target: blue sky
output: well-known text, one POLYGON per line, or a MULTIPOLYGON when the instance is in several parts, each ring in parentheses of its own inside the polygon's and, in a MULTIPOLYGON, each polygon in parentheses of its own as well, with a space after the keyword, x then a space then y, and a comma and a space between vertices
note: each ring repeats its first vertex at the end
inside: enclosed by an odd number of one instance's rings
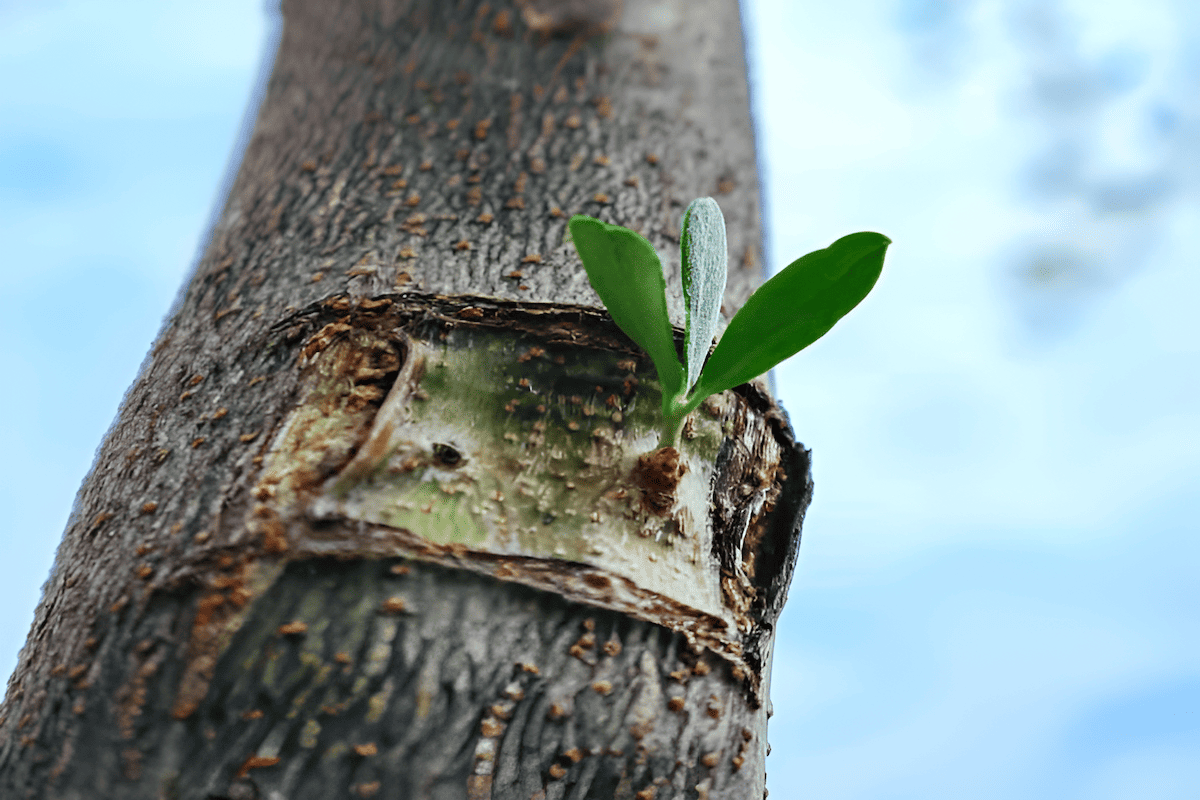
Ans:
MULTIPOLYGON (((772 797, 826 800, 988 799, 1173 800, 1200 797, 1200 411, 1200 317, 1193 310, 1200 283, 1190 239, 1200 224, 1200 10, 1187 0, 1097 3, 1001 0, 845 0, 835 4, 756 0, 746 7, 773 267, 855 230, 877 229, 895 240, 878 289, 830 335, 776 371, 779 390, 800 438, 813 448, 817 490, 775 656, 769 783, 772 797)), ((266 18, 258 2, 169 3, 28 1, 0 5, 0 158, 0 289, 7 392, 0 393, 0 549, 0 675, 11 671, 80 482, 188 269, 217 198, 267 38, 266 18)))

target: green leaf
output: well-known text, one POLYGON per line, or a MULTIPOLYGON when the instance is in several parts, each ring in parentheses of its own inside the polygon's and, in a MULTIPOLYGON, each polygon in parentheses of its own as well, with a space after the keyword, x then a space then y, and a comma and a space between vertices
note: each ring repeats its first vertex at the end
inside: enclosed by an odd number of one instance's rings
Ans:
POLYGON ((569 222, 569 231, 593 287, 619 327, 649 354, 657 370, 662 387, 664 408, 683 392, 683 369, 675 349, 673 332, 668 315, 662 266, 654 247, 644 238, 630 230, 583 215, 575 215, 569 222))
POLYGON ((734 317, 702 372, 694 393, 695 398, 706 397, 752 380, 818 339, 867 295, 880 275, 886 250, 891 240, 879 233, 859 232, 839 239, 827 248, 802 256, 764 284, 752 295, 734 317))
POLYGON ((696 383, 716 332, 720 309, 726 283, 728 262, 725 227, 722 213, 716 201, 708 196, 693 201, 685 211, 682 222, 681 248, 682 282, 686 313, 685 338, 686 371, 685 392, 696 383))

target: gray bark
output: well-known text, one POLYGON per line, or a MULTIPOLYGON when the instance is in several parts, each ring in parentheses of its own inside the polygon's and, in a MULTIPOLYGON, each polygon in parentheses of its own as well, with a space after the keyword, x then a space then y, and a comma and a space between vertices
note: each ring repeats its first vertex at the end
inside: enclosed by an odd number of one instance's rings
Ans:
MULTIPOLYGON (((567 382, 554 366, 584 352, 607 382, 653 385, 647 362, 603 314, 563 233, 570 214, 585 213, 638 229, 677 264, 679 215, 692 197, 714 194, 726 215, 732 261, 724 311, 730 317, 760 280, 758 188, 737 4, 733 0, 609 2, 286 1, 282 42, 251 140, 208 248, 129 394, 79 497, 0 714, 0 796, 16 798, 424 797, 433 798, 755 798, 763 796, 770 638, 788 586, 811 489, 808 457, 762 385, 741 386, 712 408, 707 426, 723 432, 706 504, 688 509, 713 536, 706 560, 720 583, 721 613, 701 613, 654 588, 584 561, 440 540, 344 511, 316 513, 320 500, 378 438, 382 409, 423 395, 414 347, 470 348, 482 336, 511 337, 511 352, 565 354, 536 374, 567 382)), ((622 435, 638 394, 614 392, 602 433, 590 412, 579 418, 589 436, 622 435)), ((526 405, 565 427, 567 392, 526 405)), ((437 443, 421 463, 455 468, 461 454, 437 443)), ((523 436, 540 436, 546 422, 513 412, 523 436)), ((677 277, 669 289, 677 322, 683 316, 677 277)))

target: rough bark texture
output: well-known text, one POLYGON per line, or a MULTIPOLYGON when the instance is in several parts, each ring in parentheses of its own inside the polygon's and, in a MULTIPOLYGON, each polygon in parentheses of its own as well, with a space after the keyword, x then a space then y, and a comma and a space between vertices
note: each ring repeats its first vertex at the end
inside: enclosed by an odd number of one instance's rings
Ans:
MULTIPOLYGON (((739 387, 711 410, 723 434, 706 508, 689 508, 712 534, 710 558, 732 626, 592 564, 424 539, 411 531, 315 510, 317 497, 356 463, 382 406, 412 378, 407 343, 418 329, 451 338, 475 325, 555 344, 629 357, 637 351, 605 318, 563 234, 570 214, 586 213, 638 229, 677 263, 679 215, 692 197, 715 194, 726 216, 733 259, 724 312, 729 317, 760 281, 758 195, 737 5, 732 1, 579 2, 297 1, 285 3, 283 41, 252 139, 209 248, 129 395, 79 498, 0 715, 0 794, 7 798, 414 797, 445 798, 757 798, 763 794, 770 637, 787 589, 810 488, 807 452, 795 443, 783 415, 760 386, 739 387), (285 479, 268 474, 291 442, 297 455, 285 479)), ((527 443, 568 417, 532 397, 539 418, 513 411, 527 443)), ((412 464, 454 467, 462 454, 436 442, 412 464)), ((669 499, 648 497, 644 517, 669 509, 669 499)), ((676 321, 683 319, 677 278, 669 285, 676 321)), ((620 428, 622 406, 609 405, 606 426, 620 428)))

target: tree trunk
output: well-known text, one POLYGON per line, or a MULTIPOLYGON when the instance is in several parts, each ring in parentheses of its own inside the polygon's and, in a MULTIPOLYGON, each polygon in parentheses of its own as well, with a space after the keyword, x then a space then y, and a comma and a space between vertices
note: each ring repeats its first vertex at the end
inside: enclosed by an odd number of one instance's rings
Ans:
MULTIPOLYGON (((734 0, 558 1, 288 0, 278 57, 244 161, 205 255, 128 396, 82 490, 0 715, 0 794, 7 798, 757 798, 763 795, 768 680, 773 627, 785 597, 811 487, 807 455, 761 384, 716 396, 690 419, 678 452, 653 452, 660 397, 651 363, 605 315, 564 235, 569 215, 583 212, 639 230, 677 264, 680 212, 694 196, 716 195, 728 220, 732 266, 724 310, 729 317, 760 281, 758 192, 737 4, 734 0)), ((675 320, 682 318, 678 276, 668 283, 675 320)))

